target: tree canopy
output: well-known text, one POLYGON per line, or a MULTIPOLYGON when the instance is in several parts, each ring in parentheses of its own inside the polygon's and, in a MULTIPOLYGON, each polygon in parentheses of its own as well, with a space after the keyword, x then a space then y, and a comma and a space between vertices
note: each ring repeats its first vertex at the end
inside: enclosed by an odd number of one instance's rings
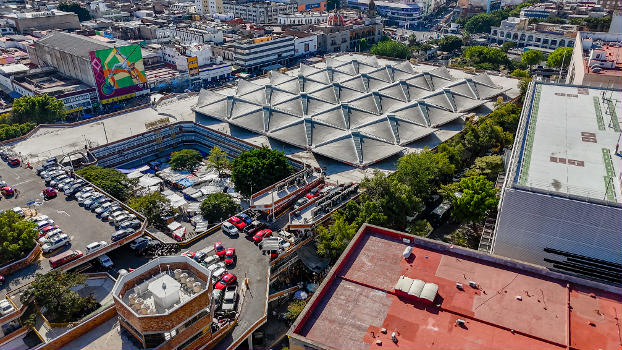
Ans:
POLYGON ((498 69, 500 65, 504 65, 509 63, 507 54, 500 49, 496 48, 492 48, 485 46, 468 46, 464 52, 464 56, 473 66, 484 69, 498 69))
POLYGON ((133 197, 128 201, 128 205, 133 209, 143 214, 150 224, 160 228, 164 226, 166 222, 165 219, 174 215, 174 211, 170 206, 169 200, 160 192, 156 192, 140 197, 133 197))
POLYGON ((339 214, 335 214, 333 223, 327 226, 320 226, 317 230, 316 241, 317 251, 319 255, 326 257, 334 261, 336 260, 347 246, 358 230, 358 226, 354 223, 348 223, 343 216, 339 214))
POLYGON ((462 193, 461 196, 454 196, 452 201, 453 205, 452 215, 461 222, 474 223, 480 222, 485 216, 487 211, 495 208, 498 202, 497 194, 497 190, 492 182, 487 180, 483 175, 478 176, 466 177, 461 179, 458 186, 462 193))
POLYGON ((361 187, 366 190, 364 197, 365 202, 354 211, 356 216, 353 219, 351 213, 347 218, 359 226, 365 223, 387 226, 396 229, 403 229, 406 222, 406 216, 410 216, 415 211, 419 209, 421 205, 421 201, 407 184, 401 182, 395 177, 390 177, 379 171, 376 171, 373 177, 364 179, 361 184, 361 187))
POLYGON ((210 223, 215 223, 226 219, 234 214, 238 211, 239 207, 233 200, 229 194, 225 193, 214 193, 208 195, 207 198, 203 200, 200 207, 202 216, 210 223))
POLYGON ((36 243, 35 239, 37 238, 36 224, 32 222, 23 220, 22 217, 11 210, 8 210, 0 215, 0 267, 13 261, 20 259, 27 255, 34 247, 36 243))
POLYGON ((511 49, 515 47, 517 45, 513 42, 511 41, 507 41, 503 43, 501 47, 502 51, 506 52, 506 53, 511 49))
POLYGON ((381 41, 376 44, 371 48, 370 53, 381 56, 392 57, 402 59, 407 59, 411 57, 411 53, 409 47, 402 43, 396 41, 390 40, 384 40, 386 41, 381 41))
POLYGON ((38 124, 45 123, 52 123, 62 118, 65 113, 65 107, 63 101, 44 94, 45 95, 29 96, 23 96, 18 98, 13 101, 12 113, 11 120, 16 123, 25 123, 30 122, 38 124))
POLYGON ((196 166, 200 164, 202 160, 202 156, 200 152, 196 150, 192 149, 182 149, 182 150, 175 152, 171 154, 169 163, 174 170, 179 170, 192 171, 196 166))
POLYGON ((73 2, 63 2, 58 5, 58 9, 62 11, 71 12, 72 12, 78 15, 79 22, 80 21, 87 21, 91 19, 91 16, 89 12, 86 8, 80 6, 80 4, 73 2))
POLYGON ((537 50, 530 50, 523 52, 521 55, 521 61, 525 64, 531 67, 532 66, 537 64, 544 60, 544 56, 542 52, 537 50))
POLYGON ((37 273, 33 282, 29 284, 27 288, 20 297, 21 302, 25 304, 34 301, 39 308, 45 308, 45 315, 51 322, 70 322, 79 320, 98 308, 99 304, 92 296, 82 297, 75 291, 71 288, 81 285, 85 285, 86 275, 80 274, 73 272, 65 272, 61 270, 54 270, 44 274, 37 273))
POLYGON ((528 78, 529 76, 529 71, 517 68, 513 71, 512 71, 510 75, 514 77, 523 78, 528 78))
POLYGON ((126 175, 114 169, 101 167, 99 166, 91 165, 84 168, 77 170, 76 173, 114 197, 122 201, 125 201, 130 198, 132 194, 133 182, 128 179, 126 175))
POLYGON ((573 48, 561 47, 555 50, 548 56, 547 63, 548 67, 561 67, 563 63, 564 68, 569 65, 572 58, 573 48))
POLYGON ((467 177, 483 175, 489 180, 494 181, 497 177, 500 172, 503 171, 503 161, 501 155, 492 155, 486 156, 479 157, 475 159, 473 165, 467 170, 465 174, 467 177))
POLYGON ((236 191, 246 196, 250 196, 252 191, 257 192, 287 177, 293 173, 293 168, 283 153, 279 151, 266 148, 260 148, 241 153, 234 161, 232 169, 232 181, 234 182, 236 191))
POLYGON ((29 122, 26 123, 18 124, 17 123, 13 124, 0 124, 0 141, 2 141, 10 139, 21 136, 26 134, 30 131, 35 128, 36 124, 29 122))
POLYGON ((450 163, 446 154, 435 152, 426 149, 418 153, 414 153, 401 157, 398 161, 396 171, 394 175, 397 181, 408 186, 415 197, 425 200, 432 194, 434 188, 440 183, 442 179, 446 179, 453 175, 455 169, 454 165, 450 163))
POLYGON ((286 315, 286 318, 290 320, 295 320, 300 314, 304 309, 308 301, 304 300, 293 300, 288 304, 287 309, 288 311, 286 315))
POLYGON ((221 177, 226 170, 227 170, 231 167, 231 163, 228 158, 227 153, 220 148, 216 146, 210 150, 209 155, 206 160, 206 164, 211 168, 216 170, 221 177))
POLYGON ((438 45, 440 50, 443 51, 448 52, 452 52, 460 49, 461 48, 463 43, 461 38, 457 36, 452 35, 448 35, 438 40, 438 45))
POLYGON ((467 20, 464 26, 465 31, 470 34, 481 33, 489 33, 492 26, 498 26, 501 22, 502 18, 492 13, 479 13, 467 20))

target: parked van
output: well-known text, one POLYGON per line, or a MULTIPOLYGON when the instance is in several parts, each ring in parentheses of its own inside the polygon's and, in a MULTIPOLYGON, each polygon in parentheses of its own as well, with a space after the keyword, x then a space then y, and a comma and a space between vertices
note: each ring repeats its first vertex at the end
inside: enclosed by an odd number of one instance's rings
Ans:
POLYGON ((56 268, 69 262, 77 259, 83 256, 83 253, 79 250, 68 250, 55 256, 49 258, 49 263, 52 268, 56 268))

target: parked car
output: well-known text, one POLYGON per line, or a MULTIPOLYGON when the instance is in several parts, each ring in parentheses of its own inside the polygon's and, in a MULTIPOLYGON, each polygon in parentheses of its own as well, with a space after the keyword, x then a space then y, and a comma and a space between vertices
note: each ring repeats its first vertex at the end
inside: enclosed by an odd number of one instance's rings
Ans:
POLYGON ((208 253, 205 251, 199 251, 195 254, 194 259, 194 260, 200 263, 201 262, 208 256, 208 253))
POLYGON ((8 163, 12 166, 20 166, 21 162, 18 158, 14 157, 8 159, 8 163))
POLYGON ((236 259, 235 248, 228 248, 225 253, 224 260, 225 265, 233 265, 236 259))
MULTIPOLYGON (((238 299, 237 286, 233 284, 230 284, 226 286, 223 299, 221 310, 226 312, 235 311, 238 299)), ((219 288, 215 290, 220 290, 219 288)))
POLYGON ((311 190, 310 192, 305 195, 306 198, 311 199, 312 199, 319 196, 320 194, 320 190, 322 189, 322 185, 319 185, 311 190))
POLYGON ((100 208, 96 209, 96 212, 99 217, 104 221, 110 220, 109 219, 109 217, 115 213, 123 210, 123 208, 117 203, 115 203, 107 209, 103 210, 102 211, 98 213, 99 212, 100 208))
POLYGON ((106 204, 112 203, 111 202, 111 200, 107 198, 105 199, 92 204, 91 205, 89 208, 90 210, 94 212, 96 209, 106 204))
POLYGON ((272 231, 269 229, 265 229, 258 231, 253 237, 253 242, 257 243, 261 242, 263 238, 268 237, 272 235, 272 231))
POLYGON ((50 256, 49 263, 52 268, 56 268, 69 262, 80 258, 84 255, 83 254, 80 250, 68 250, 66 251, 61 253, 55 256, 51 257, 50 256))
POLYGON ((84 200, 79 200, 78 203, 82 205, 86 208, 87 208, 93 203, 97 201, 101 200, 105 198, 105 195, 101 193, 96 193, 84 200))
POLYGON ((210 265, 206 268, 208 271, 213 273, 214 272, 219 269, 224 268, 225 266, 224 262, 217 262, 215 263, 210 265))
POLYGON ((239 235, 239 231, 234 225, 229 222, 226 221, 221 225, 222 231, 230 236, 237 236, 239 235))
POLYGON ((215 254, 219 256, 219 257, 223 257, 225 253, 225 249, 221 242, 215 242, 214 244, 214 248, 215 254))
POLYGON ((49 225, 44 227, 39 230, 39 238, 43 237, 54 230, 59 229, 60 229, 58 225, 49 225))
POLYGON ((9 186, 5 186, 0 189, 0 193, 5 196, 11 196, 15 194, 15 192, 13 188, 9 186))
POLYGON ((112 268, 114 265, 114 264, 110 258, 105 254, 101 254, 97 259, 98 259, 98 262, 103 268, 108 269, 112 268))
POLYGON ((231 216, 227 221, 232 224, 239 230, 243 230, 246 226, 247 225, 245 221, 240 218, 236 216, 231 216))
POLYGON ((70 239, 66 234, 62 233, 61 233, 52 240, 46 243, 42 246, 42 249, 44 253, 48 253, 57 249, 63 246, 66 246, 70 245, 70 239))
POLYGON ((112 207, 115 203, 116 202, 110 201, 106 202, 100 202, 98 208, 97 206, 94 210, 94 212, 98 215, 106 211, 112 207))
POLYGON ((36 222, 38 230, 46 226, 54 224, 54 221, 51 219, 47 219, 45 220, 41 220, 36 222))
POLYGON ((143 246, 146 246, 151 240, 151 238, 144 236, 138 238, 132 242, 130 244, 130 248, 134 250, 135 250, 143 246))
POLYGON ((53 188, 49 187, 42 189, 42 193, 45 199, 49 199, 53 198, 57 196, 57 191, 53 188))
POLYGON ((123 229, 115 231, 110 239, 114 242, 118 241, 134 233, 136 231, 132 229, 123 229))
MULTIPOLYGON (((61 180, 60 180, 53 185, 52 186, 60 190, 64 187, 65 184, 71 183, 75 180, 73 178, 69 177, 66 178, 61 180)), ((52 182, 54 182, 53 180, 52 182)))
POLYGON ((60 235, 62 232, 63 231, 59 228, 49 231, 45 234, 40 236, 38 242, 43 245, 43 244, 47 243, 56 238, 56 236, 60 235))
POLYGON ((246 226, 245 231, 246 235, 253 235, 258 231, 267 227, 268 226, 264 223, 260 221, 254 221, 252 222, 246 226))
POLYGON ((278 232, 278 236, 289 242, 294 243, 295 239, 294 235, 291 233, 284 230, 282 230, 278 232))
POLYGON ((4 299, 0 300, 0 315, 3 316, 7 315, 14 311, 15 310, 14 306, 10 303, 8 299, 4 299))
POLYGON ((218 281, 222 275, 226 272, 226 268, 224 267, 220 267, 222 268, 219 268, 212 273, 212 279, 218 281))
POLYGON ((219 261, 220 259, 221 258, 217 255, 211 255, 209 256, 204 258, 203 262, 202 262, 204 266, 209 266, 219 261))
POLYGON ((238 218, 242 220, 246 223, 247 226, 249 224, 254 220, 245 213, 241 213, 237 215, 238 218))
POLYGON ((13 210, 11 211, 13 211, 17 214, 21 216, 25 216, 24 210, 20 207, 15 207, 11 209, 13 210))
POLYGON ((120 223, 119 228, 121 229, 125 229, 129 228, 136 229, 140 228, 140 227, 142 223, 140 220, 134 219, 135 220, 130 220, 120 223))
POLYGON ((229 285, 236 283, 237 279, 236 275, 230 273, 226 273, 228 274, 223 275, 221 279, 216 284, 214 288, 217 289, 223 289, 227 287, 229 285))
POLYGON ((100 203, 107 201, 108 201, 108 199, 105 195, 98 198, 92 198, 84 203, 84 207, 90 210, 91 210, 100 203))
POLYGON ((303 206, 309 202, 309 199, 305 197, 302 197, 296 201, 294 205, 294 209, 297 209, 303 206))
POLYGON ((97 242, 93 242, 87 245, 86 248, 86 253, 89 254, 96 251, 101 249, 107 246, 109 244, 108 243, 104 241, 101 241, 97 242))
POLYGON ((92 191, 90 192, 89 192, 82 194, 79 198, 77 197, 78 204, 82 206, 84 202, 91 198, 92 196, 96 195, 96 192, 92 191))

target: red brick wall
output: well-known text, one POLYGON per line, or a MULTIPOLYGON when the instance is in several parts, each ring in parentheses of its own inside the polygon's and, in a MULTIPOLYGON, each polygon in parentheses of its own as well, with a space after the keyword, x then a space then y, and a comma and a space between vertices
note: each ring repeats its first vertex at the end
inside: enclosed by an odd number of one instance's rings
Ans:
POLYGON ((41 252, 41 248, 39 244, 36 244, 35 246, 27 256, 22 259, 15 262, 11 264, 0 267, 0 274, 5 275, 5 276, 24 268, 32 263, 38 256, 41 252))
POLYGON ((53 350, 64 349, 65 345, 86 333, 90 331, 94 328, 107 321, 116 315, 116 311, 114 307, 111 306, 92 318, 61 335, 50 342, 43 345, 39 350, 53 350))

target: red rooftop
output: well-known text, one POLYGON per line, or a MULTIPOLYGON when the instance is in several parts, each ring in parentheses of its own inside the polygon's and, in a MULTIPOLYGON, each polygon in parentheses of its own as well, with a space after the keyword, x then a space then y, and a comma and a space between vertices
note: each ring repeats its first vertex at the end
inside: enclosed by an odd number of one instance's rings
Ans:
POLYGON ((359 231, 289 331, 290 349, 301 350, 310 348, 325 349, 522 349, 622 349, 620 318, 622 310, 622 290, 617 287, 554 272, 542 267, 495 256, 370 225, 364 225, 359 231))

